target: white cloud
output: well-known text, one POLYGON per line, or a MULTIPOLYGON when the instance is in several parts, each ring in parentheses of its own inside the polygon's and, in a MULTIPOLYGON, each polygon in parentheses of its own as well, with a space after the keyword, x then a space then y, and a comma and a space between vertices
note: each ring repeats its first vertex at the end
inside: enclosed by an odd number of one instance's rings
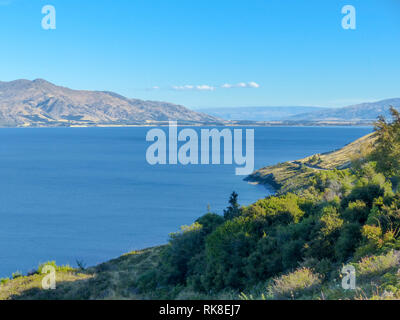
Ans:
POLYGON ((174 86, 171 88, 178 91, 189 90, 193 90, 194 88, 194 86, 190 85, 184 85, 182 86, 174 86))
POLYGON ((260 88, 260 85, 258 83, 254 82, 249 82, 248 85, 250 88, 260 88))
POLYGON ((174 90, 179 91, 191 91, 189 90, 196 91, 213 91, 217 89, 218 87, 221 88, 225 89, 238 88, 260 88, 259 84, 255 82, 247 82, 249 83, 243 82, 241 82, 236 84, 232 84, 226 83, 220 86, 204 85, 188 85, 174 86, 170 87, 174 90))
POLYGON ((161 87, 157 86, 151 86, 153 87, 149 87, 144 90, 148 91, 154 91, 161 90, 161 87))
POLYGON ((239 82, 241 83, 233 84, 229 84, 227 83, 221 86, 221 88, 227 89, 234 88, 260 88, 260 85, 258 83, 254 82, 249 82, 247 83, 243 82, 239 82))
POLYGON ((230 84, 225 84, 220 87, 222 88, 232 88, 232 85, 230 84))
POLYGON ((214 91, 215 89, 215 87, 208 85, 184 85, 182 86, 173 86, 172 88, 173 90, 182 91, 189 90, 206 91, 214 91))
POLYGON ((206 85, 198 85, 200 86, 196 86, 197 91, 198 90, 205 91, 212 91, 216 89, 212 86, 206 85))

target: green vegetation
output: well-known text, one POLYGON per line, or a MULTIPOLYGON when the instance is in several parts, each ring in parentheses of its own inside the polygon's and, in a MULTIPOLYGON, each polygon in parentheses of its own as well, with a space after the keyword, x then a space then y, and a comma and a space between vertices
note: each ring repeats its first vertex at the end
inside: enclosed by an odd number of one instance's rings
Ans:
POLYGON ((381 117, 376 124, 376 132, 336 152, 273 167, 276 183, 276 174, 287 177, 278 181, 281 186, 277 195, 266 198, 246 207, 240 207, 236 192, 231 195, 228 206, 223 215, 208 213, 198 219, 190 226, 185 226, 179 231, 170 235, 170 242, 164 246, 131 253, 93 268, 76 270, 59 268, 62 279, 56 290, 52 292, 36 289, 42 275, 36 274, 29 277, 18 276, 10 280, 2 280, 0 286, 0 299, 12 298, 105 299, 400 299, 400 193, 397 186, 400 175, 400 118, 398 113, 392 108, 393 122, 389 123, 381 117), (354 290, 344 290, 341 285, 341 270, 344 265, 355 266, 358 287, 354 290))
POLYGON ((284 183, 285 191, 280 190, 279 194, 261 200, 247 207, 238 207, 236 194, 232 195, 223 218, 217 215, 209 214, 197 220, 193 226, 171 236, 169 244, 165 247, 157 268, 138 278, 138 287, 143 295, 153 298, 178 298, 184 293, 187 298, 204 296, 215 297, 228 292, 245 298, 288 299, 334 299, 339 298, 376 297, 376 289, 387 288, 385 279, 391 279, 390 295, 394 297, 400 286, 400 280, 397 275, 400 245, 399 233, 400 223, 400 194, 395 191, 393 183, 400 173, 392 161, 399 161, 396 153, 400 148, 400 118, 393 108, 393 123, 389 124, 383 118, 377 122, 375 133, 329 155, 321 155, 279 166, 281 173, 290 175, 294 165, 301 166, 302 177, 293 182, 293 177, 284 183), (354 263, 359 277, 359 290, 347 291, 339 286, 341 268, 348 263, 354 263), (293 192, 286 192, 292 180, 293 192), (390 161, 390 166, 384 166, 380 161, 390 161), (352 163, 344 165, 351 155, 352 163), (306 167, 318 164, 319 168, 306 167), (338 167, 328 169, 333 163, 338 167), (149 286, 149 278, 154 279, 149 286), (387 146, 388 139, 391 147, 387 146))

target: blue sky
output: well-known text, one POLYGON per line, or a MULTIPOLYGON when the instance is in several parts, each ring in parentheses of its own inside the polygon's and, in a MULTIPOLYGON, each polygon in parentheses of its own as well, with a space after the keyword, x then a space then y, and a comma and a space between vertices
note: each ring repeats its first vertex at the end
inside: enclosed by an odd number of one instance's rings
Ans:
POLYGON ((42 78, 63 86, 79 89, 115 91, 127 97, 175 102, 192 108, 209 107, 303 105, 336 106, 400 96, 400 0, 229 0, 87 0, 0 0, 0 80, 7 81, 22 78, 31 79, 42 78), (43 30, 41 26, 42 7, 48 4, 55 5, 57 17, 57 30, 43 30), (349 3, 357 9, 357 30, 344 30, 341 25, 342 15, 341 8, 349 3))

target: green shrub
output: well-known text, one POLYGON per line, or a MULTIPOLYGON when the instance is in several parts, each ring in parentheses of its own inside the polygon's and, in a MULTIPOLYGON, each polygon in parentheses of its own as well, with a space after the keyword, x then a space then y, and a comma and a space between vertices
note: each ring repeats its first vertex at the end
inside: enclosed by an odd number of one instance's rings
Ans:
POLYGON ((22 274, 20 271, 15 271, 17 272, 12 273, 12 279, 16 279, 24 276, 22 274))
POLYGON ((47 261, 49 262, 42 263, 38 266, 38 270, 37 272, 38 274, 42 274, 43 268, 46 266, 50 266, 54 267, 55 271, 58 272, 71 272, 76 270, 72 267, 68 265, 57 266, 56 262, 54 261, 47 261))
POLYGON ((342 230, 338 239, 335 245, 335 256, 339 261, 344 262, 353 255, 356 248, 358 246, 361 239, 361 228, 360 224, 356 223, 351 223, 345 225, 342 230))
POLYGON ((202 226, 197 222, 190 226, 182 226, 180 232, 170 234, 170 241, 168 245, 165 249, 162 255, 162 260, 161 267, 162 277, 165 283, 175 285, 180 284, 184 284, 190 268, 188 266, 191 259, 197 254, 203 250, 204 246, 204 236, 202 232, 202 226))
POLYGON ((245 271, 246 276, 248 283, 252 285, 269 278, 282 271, 282 257, 281 253, 278 249, 278 244, 276 239, 271 237, 265 237, 258 241, 256 248, 252 251, 246 262, 245 271))
POLYGON ((207 264, 205 279, 205 287, 208 289, 216 289, 220 290, 224 288, 241 289, 248 283, 245 277, 245 269, 246 259, 254 249, 257 241, 257 235, 252 232, 253 225, 251 220, 247 217, 242 216, 227 221, 206 238, 206 245, 205 249, 207 264))
POLYGON ((277 224, 275 223, 287 224, 293 222, 297 223, 301 218, 304 214, 300 207, 300 199, 297 195, 290 193, 286 194, 286 195, 278 197, 271 197, 257 201, 256 203, 244 209, 244 215, 254 218, 262 216, 269 224, 277 224))
POLYGON ((348 207, 345 211, 343 215, 344 216, 346 220, 353 222, 357 222, 362 224, 366 222, 368 218, 370 211, 365 202, 364 202, 360 200, 356 200, 355 202, 349 202, 348 207))
POLYGON ((322 227, 321 232, 322 232, 324 236, 326 236, 330 235, 341 228, 343 224, 343 220, 341 219, 339 214, 337 211, 337 209, 331 206, 329 206, 324 208, 322 218, 321 216, 320 220, 323 226, 322 227))
POLYGON ((385 255, 366 257, 362 258, 360 262, 356 264, 357 275, 361 277, 370 277, 383 274, 389 270, 399 266, 399 252, 391 251, 385 255))
POLYGON ((205 236, 211 233, 219 226, 223 223, 224 223, 224 218, 221 216, 216 214, 210 213, 208 213, 196 220, 196 222, 202 226, 202 232, 205 236))
POLYGON ((273 279, 273 283, 268 289, 276 299, 293 299, 298 297, 304 294, 309 294, 316 290, 320 287, 322 280, 320 275, 315 273, 309 268, 302 268, 283 276, 273 279))

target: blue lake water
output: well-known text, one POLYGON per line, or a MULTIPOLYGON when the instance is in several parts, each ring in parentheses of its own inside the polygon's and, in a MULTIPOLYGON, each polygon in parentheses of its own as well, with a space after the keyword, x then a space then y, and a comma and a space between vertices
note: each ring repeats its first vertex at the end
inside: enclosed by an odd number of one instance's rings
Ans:
MULTIPOLYGON (((264 187, 251 185, 243 181, 243 176, 235 176, 235 165, 153 166, 147 164, 145 157, 146 149, 151 143, 144 141, 148 128, 34 128, 28 129, 0 129, 0 277, 7 276, 16 271, 26 272, 36 267, 41 262, 56 260, 58 264, 75 264, 76 259, 83 260, 89 265, 94 265, 129 251, 166 243, 169 233, 176 231, 181 225, 190 224, 205 212, 209 203, 212 212, 222 213, 231 192, 237 191, 241 205, 247 205, 270 194, 264 187)), ((309 155, 334 150, 372 131, 370 127, 271 127, 267 128, 255 128, 255 169, 280 162, 302 158, 309 155)))

